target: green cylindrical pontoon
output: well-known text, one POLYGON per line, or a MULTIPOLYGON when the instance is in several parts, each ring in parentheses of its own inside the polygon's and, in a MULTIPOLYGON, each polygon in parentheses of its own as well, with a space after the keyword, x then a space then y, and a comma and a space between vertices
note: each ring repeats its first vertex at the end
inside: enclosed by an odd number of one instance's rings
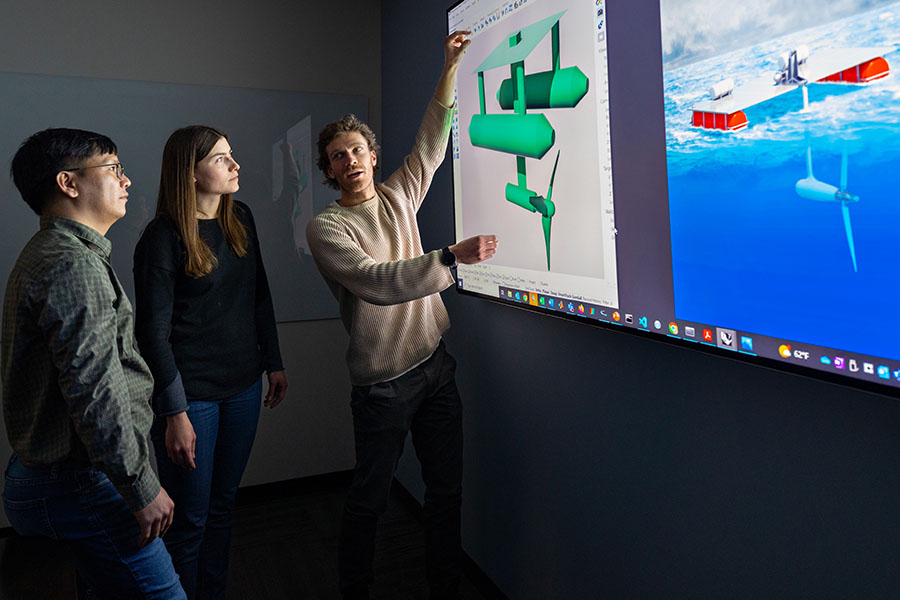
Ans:
MULTIPOLYGON (((588 91, 589 83, 588 79, 577 66, 555 70, 530 74, 524 77, 526 104, 526 109, 567 108, 575 107, 588 91)), ((497 99, 504 111, 512 109, 515 92, 515 83, 512 78, 503 80, 497 93, 497 99)))
POLYGON ((555 142, 555 131, 547 119, 543 114, 518 115, 514 114, 473 114, 468 130, 472 145, 497 151, 541 159, 555 142))

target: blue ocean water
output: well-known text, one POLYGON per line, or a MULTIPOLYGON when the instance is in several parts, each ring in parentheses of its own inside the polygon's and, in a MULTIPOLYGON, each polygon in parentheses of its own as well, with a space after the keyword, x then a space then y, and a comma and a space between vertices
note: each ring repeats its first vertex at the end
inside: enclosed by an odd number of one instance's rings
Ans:
POLYGON ((899 3, 665 72, 668 177, 676 317, 681 319, 719 325, 759 334, 875 356, 900 359, 900 341, 895 337, 894 320, 900 316, 900 29, 899 3), (705 98, 710 85, 730 76, 738 84, 775 73, 777 54, 806 43, 814 57, 817 48, 892 47, 884 56, 893 71, 888 77, 867 85, 810 85, 810 110, 804 113, 799 89, 746 113, 751 126, 734 133, 701 130, 690 125, 691 105, 705 98), (816 178, 839 186, 842 153, 848 154, 847 190, 860 199, 849 207, 859 272, 854 272, 839 203, 811 201, 796 195, 795 183, 806 176, 806 154, 809 146, 816 178))

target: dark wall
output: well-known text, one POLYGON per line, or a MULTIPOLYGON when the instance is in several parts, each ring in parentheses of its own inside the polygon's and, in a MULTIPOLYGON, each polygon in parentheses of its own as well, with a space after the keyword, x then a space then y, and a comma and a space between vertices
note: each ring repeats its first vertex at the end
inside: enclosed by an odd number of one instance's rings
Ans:
MULTIPOLYGON (((463 533, 465 550, 510 598, 804 598, 895 598, 900 580, 900 404, 890 399, 490 303, 449 292, 443 294, 454 325, 445 338, 459 362, 458 380, 465 403, 466 448, 463 533)), ((411 144, 419 117, 439 75, 446 5, 431 1, 395 0, 382 6, 383 166, 387 172, 396 167, 411 144)), ((419 217, 426 250, 448 244, 453 235, 449 160, 437 177, 419 217)), ((398 476, 409 489, 422 494, 418 466, 409 447, 398 476)))

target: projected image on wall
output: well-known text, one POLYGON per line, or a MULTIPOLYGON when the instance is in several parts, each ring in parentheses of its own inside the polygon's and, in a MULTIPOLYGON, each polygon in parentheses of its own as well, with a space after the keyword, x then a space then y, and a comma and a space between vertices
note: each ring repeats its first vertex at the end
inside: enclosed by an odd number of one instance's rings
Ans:
POLYGON ((889 358, 900 358, 900 348, 884 327, 900 305, 900 280, 894 275, 900 260, 900 200, 900 143, 900 86, 894 73, 900 66, 900 3, 868 1, 834 3, 724 0, 699 3, 691 0, 661 0, 667 159, 676 318, 707 323, 725 323, 740 330, 889 358))
MULTIPOLYGON (((527 3, 461 3, 479 11, 472 33, 472 43, 459 70, 457 96, 459 112, 454 134, 454 153, 457 238, 463 238, 480 233, 495 233, 501 242, 490 267, 510 276, 534 277, 548 285, 556 274, 603 282, 605 289, 590 296, 615 304, 615 246, 610 175, 607 114, 599 110, 598 98, 605 99, 605 78, 597 82, 597 63, 601 60, 605 74, 605 54, 597 53, 597 7, 591 2, 533 0, 527 3)), ((556 279, 555 289, 562 290, 567 284, 556 279)), ((471 27, 471 23, 462 23, 460 29, 471 27)))
POLYGON ((290 227, 295 250, 299 256, 310 254, 305 232, 306 225, 315 212, 311 183, 312 165, 312 148, 311 117, 308 116, 287 130, 283 138, 272 145, 272 160, 273 202, 283 204, 289 207, 290 215, 290 227))

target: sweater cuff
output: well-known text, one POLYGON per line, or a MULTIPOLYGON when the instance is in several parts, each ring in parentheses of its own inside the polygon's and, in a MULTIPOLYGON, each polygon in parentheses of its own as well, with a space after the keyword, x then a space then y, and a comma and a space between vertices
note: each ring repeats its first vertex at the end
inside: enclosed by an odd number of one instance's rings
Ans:
POLYGON ((180 373, 176 372, 176 377, 172 382, 153 399, 153 407, 154 413, 158 416, 168 416, 186 411, 188 407, 185 391, 180 373))
POLYGON ((444 105, 443 103, 439 101, 436 97, 432 97, 432 101, 440 107, 445 110, 449 110, 453 109, 456 103, 455 102, 449 106, 444 105))
POLYGON ((442 258, 443 256, 443 250, 435 250, 428 253, 430 255, 436 258, 436 263, 440 270, 441 274, 440 287, 437 291, 438 293, 455 284, 457 280, 457 269, 456 265, 450 266, 443 264, 442 258))
POLYGON ((161 487, 158 477, 147 462, 146 466, 142 470, 137 479, 130 485, 122 486, 116 485, 117 489, 128 506, 131 512, 136 512, 142 509, 148 505, 156 498, 160 491, 161 487))

